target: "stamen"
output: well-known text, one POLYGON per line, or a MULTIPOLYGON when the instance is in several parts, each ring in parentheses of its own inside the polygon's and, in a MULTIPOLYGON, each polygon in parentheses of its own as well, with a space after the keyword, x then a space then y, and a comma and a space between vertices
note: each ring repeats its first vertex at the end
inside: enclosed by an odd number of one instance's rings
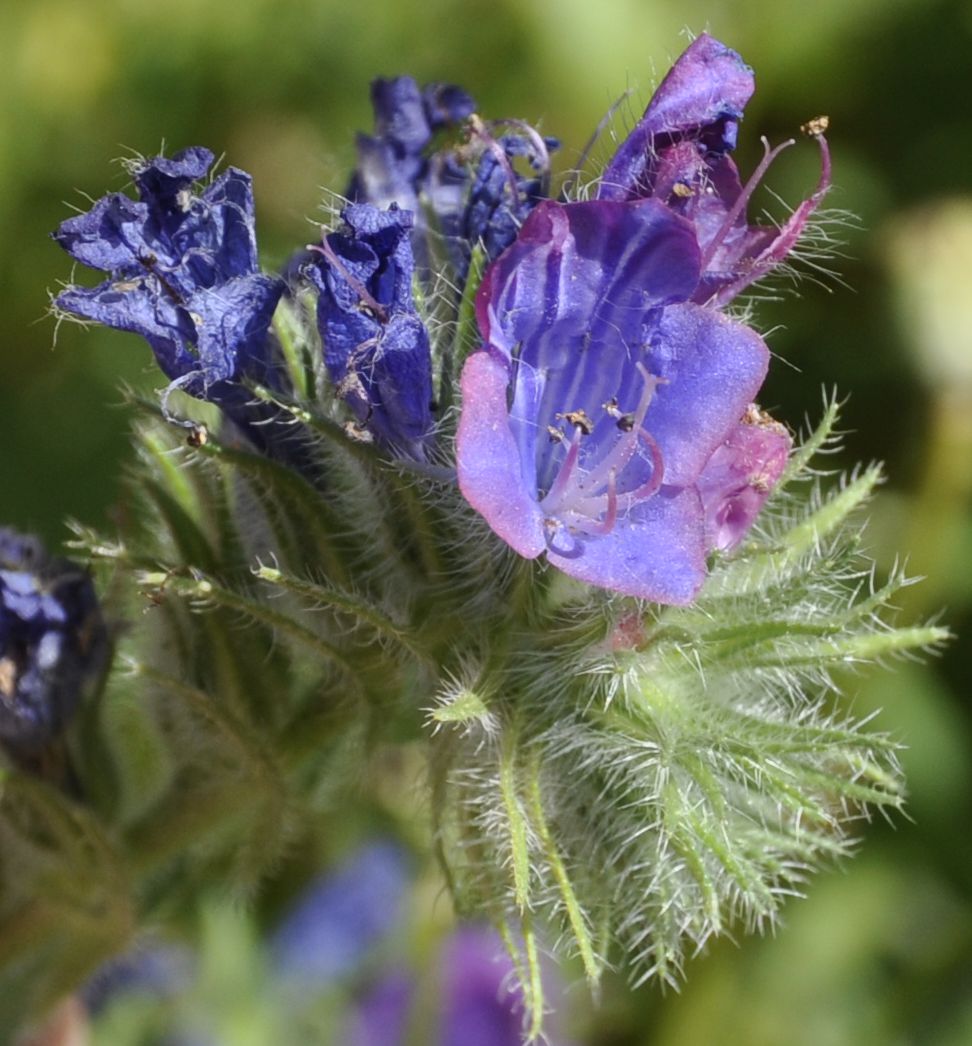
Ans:
POLYGON ((575 428, 567 453, 547 494, 541 502, 541 506, 555 505, 559 503, 567 489, 578 458, 581 438, 581 432, 579 428, 575 428))
POLYGON ((730 301, 747 286, 767 273, 790 252, 798 240, 808 220, 819 205, 831 184, 831 161, 828 143, 822 131, 828 122, 823 116, 805 125, 810 136, 815 138, 821 151, 821 169, 817 186, 813 194, 794 211, 787 222, 781 227, 777 236, 752 262, 748 271, 720 290, 707 303, 718 308, 730 301))
POLYGON ((607 494, 607 509, 604 520, 599 523, 584 524, 583 528, 585 532, 602 536, 611 533, 616 523, 618 512, 618 498, 616 488, 616 473, 613 469, 609 474, 607 494))
POLYGON ((662 453, 654 437, 644 429, 639 429, 639 436, 647 445, 652 458, 652 473, 650 478, 641 486, 627 493, 626 497, 632 502, 639 500, 644 500, 653 495, 662 485, 664 474, 664 463, 662 453))
POLYGON ((591 431, 582 427, 581 420, 591 421, 583 411, 570 412, 556 416, 573 422, 575 426, 568 450, 551 486, 540 504, 550 521, 558 521, 560 527, 579 534, 602 535, 611 533, 616 526, 622 498, 626 507, 654 495, 662 483, 664 469, 661 451, 653 437, 642 426, 655 389, 661 380, 652 376, 645 365, 639 362, 637 369, 645 384, 636 411, 623 415, 614 396, 603 405, 608 415, 618 417, 620 423, 630 421, 630 429, 618 438, 602 460, 586 475, 578 467, 580 445, 583 437, 591 431), (618 480, 621 473, 638 451, 639 441, 645 443, 651 458, 651 476, 634 490, 618 493, 618 480))
POLYGON ((585 435, 589 435, 593 432, 594 424, 582 408, 577 410, 561 413, 556 413, 555 416, 558 420, 564 420, 573 425, 585 435))
POLYGON ((638 439, 637 430, 640 430, 657 385, 661 383, 661 379, 653 377, 640 361, 636 366, 645 383, 639 403, 634 413, 631 426, 615 444, 603 461, 584 479, 583 487, 594 490, 605 484, 612 469, 620 474, 633 457, 637 449, 638 439))
POLYGON ((725 236, 729 234, 740 215, 744 211, 753 192, 779 154, 787 148, 795 144, 795 139, 790 139, 771 149, 768 141, 764 136, 761 140, 764 148, 763 158, 752 174, 715 235, 706 248, 702 255, 700 271, 704 273, 725 236))

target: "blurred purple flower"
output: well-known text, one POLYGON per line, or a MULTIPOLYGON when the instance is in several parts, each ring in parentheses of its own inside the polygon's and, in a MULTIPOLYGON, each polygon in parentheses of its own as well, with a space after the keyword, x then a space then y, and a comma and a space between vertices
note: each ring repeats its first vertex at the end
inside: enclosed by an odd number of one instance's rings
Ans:
POLYGON ((17 755, 26 756, 38 751, 62 732, 86 688, 100 678, 108 660, 109 641, 90 576, 79 566, 65 559, 49 557, 37 539, 0 527, 0 745, 17 755))
POLYGON ((413 214, 395 207, 383 212, 368 204, 354 204, 344 209, 344 229, 328 234, 304 270, 319 291, 317 315, 329 377, 363 426, 380 439, 410 457, 424 457, 423 446, 432 429, 432 375, 428 333, 416 310, 412 288, 414 265, 409 236, 413 214))
POLYGON ((522 1000, 519 992, 511 989, 513 974, 512 962, 502 949, 501 941, 495 932, 480 927, 462 927, 445 944, 440 962, 441 994, 442 1007, 438 1041, 443 1046, 518 1046, 522 1041, 522 1000))
POLYGON ((160 998, 175 998, 189 989, 196 976, 196 958, 187 948, 155 941, 143 941, 119 957, 104 964, 86 983, 80 991, 87 1010, 96 1017, 118 998, 138 994, 160 998))
POLYGON ((736 52, 703 32, 680 56, 653 96, 643 116, 615 154, 599 181, 597 197, 603 200, 657 199, 693 223, 701 251, 701 278, 693 300, 722 306, 781 262, 792 249, 830 185, 830 158, 824 135, 826 118, 810 121, 805 130, 819 142, 822 155, 821 179, 814 193, 795 210, 783 227, 750 225, 745 217, 748 200, 775 157, 793 142, 788 141, 771 150, 768 145, 762 162, 744 186, 729 154, 736 145, 738 126, 755 86, 752 72, 736 52))
POLYGON ((276 973, 281 980, 305 991, 325 987, 335 979, 353 972, 373 948, 397 926, 402 916, 405 895, 410 879, 410 870, 405 853, 393 842, 379 841, 363 847, 340 866, 315 883, 283 920, 273 936, 270 947, 276 973))
POLYGON ((177 386, 198 397, 235 408, 247 399, 235 383, 245 378, 272 384, 273 363, 268 328, 283 287, 281 280, 259 273, 254 228, 254 211, 250 175, 232 167, 196 195, 191 186, 208 174, 214 155, 206 148, 192 147, 170 158, 160 157, 133 166, 138 202, 119 192, 104 196, 87 212, 63 222, 53 237, 70 255, 87 266, 107 272, 110 278, 93 288, 70 286, 58 295, 53 305, 64 313, 142 335, 148 341, 164 374, 177 386))
POLYGON ((368 992, 356 1013, 352 1016, 349 1028, 344 1038, 348 1046, 405 1046, 410 1013, 417 987, 414 978, 408 974, 400 971, 387 976, 368 992))
MULTIPOLYGON (((438 958, 435 993, 420 993, 438 1002, 430 1012, 430 1024, 421 1030, 430 1046, 522 1046, 522 1001, 518 990, 512 988, 514 969, 497 933, 484 927, 466 926, 453 933, 445 943, 438 958)), ((345 1041, 351 1046, 404 1046, 413 1027, 413 1008, 420 990, 417 980, 401 971, 385 978, 366 996, 352 1020, 345 1041)), ((564 1041, 555 1036, 545 1040, 552 1044, 564 1041)))

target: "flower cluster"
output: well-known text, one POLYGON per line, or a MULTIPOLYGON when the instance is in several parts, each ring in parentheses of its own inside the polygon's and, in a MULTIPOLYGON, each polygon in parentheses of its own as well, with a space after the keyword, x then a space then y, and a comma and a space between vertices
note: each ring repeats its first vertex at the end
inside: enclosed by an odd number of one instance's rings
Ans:
POLYGON ((69 561, 49 557, 35 538, 0 528, 0 747, 18 756, 37 752, 60 733, 70 719, 86 686, 101 675, 106 666, 108 650, 107 635, 89 574, 69 561))
MULTIPOLYGON (((276 277, 258 270, 249 177, 233 169, 211 177, 211 153, 199 148, 132 164, 137 197, 111 193, 55 234, 74 259, 108 274, 103 283, 58 294, 57 311, 143 334, 169 381, 161 411, 141 400, 130 508, 111 537, 76 526, 77 548, 110 570, 122 613, 149 599, 145 625, 121 633, 126 670, 113 676, 63 745, 50 745, 107 644, 86 576, 0 531, 0 742, 12 755, 0 801, 0 934, 12 961, 0 965, 0 1022, 25 1019, 131 941, 133 927, 194 901, 205 946, 208 883, 215 875, 255 901, 255 925, 279 927, 269 943, 275 1030, 321 1016, 333 1031, 334 1003, 355 1007, 345 1040, 393 1042, 427 1026, 430 1041, 510 1043, 544 1034, 543 945, 577 961, 594 990, 613 961, 634 980, 678 981, 687 957, 733 926, 769 926, 812 868, 849 851, 849 827, 867 807, 899 808, 904 798, 894 741, 841 714, 829 681, 842 667, 944 642, 940 627, 891 627, 881 614, 908 579, 897 572, 874 591, 853 514, 881 479, 875 466, 828 490, 805 467, 835 432, 836 404, 796 454, 788 430, 758 406, 771 355, 736 298, 786 260, 830 184, 824 118, 806 125, 822 156, 818 186, 779 226, 752 224, 747 214, 755 190, 784 143, 741 178, 732 154, 754 76, 736 53, 705 34, 687 47, 603 170, 578 193, 549 177, 553 141, 519 120, 488 122, 461 88, 400 78, 374 82, 375 132, 363 137, 342 213, 276 277), (451 939, 430 979, 402 966, 386 981, 375 959, 405 959, 394 943, 407 867, 396 847, 372 846, 321 882, 313 865, 340 845, 355 820, 402 825, 396 836, 437 857, 458 913, 491 920, 512 961, 503 969, 489 962, 498 938, 466 930, 451 939), (419 757, 430 832, 417 832, 401 789, 419 757), (27 773, 56 754, 73 789, 49 789, 27 773), (773 488, 789 483, 784 511, 762 512, 773 488), (279 922, 293 888, 310 880, 313 890, 279 922), (518 983, 503 1003, 496 991, 505 972, 518 983)), ((215 922, 214 951, 224 957, 240 937, 215 922)))
POLYGON ((375 135, 358 137, 358 164, 349 188, 350 199, 381 208, 396 205, 415 214, 414 247, 424 273, 436 258, 443 256, 453 269, 457 284, 466 280, 472 247, 481 243, 488 258, 494 258, 515 239, 519 225, 549 189, 550 155, 558 146, 556 139, 544 137, 523 121, 514 120, 488 124, 476 115, 476 103, 462 88, 436 83, 422 89, 411 77, 403 76, 391 80, 377 79, 372 85, 372 101, 375 117, 375 135), (462 134, 462 141, 431 150, 435 137, 462 134), (528 173, 517 171, 515 163, 522 158, 528 173))
MULTIPOLYGON (((463 366, 455 464, 459 490, 499 537, 525 558, 544 556, 561 571, 595 586, 664 603, 689 603, 701 589, 710 552, 738 545, 785 467, 789 434, 754 405, 768 366, 768 349, 753 329, 723 313, 723 306, 786 257, 830 183, 824 119, 809 128, 821 144, 823 167, 819 186, 781 228, 748 224, 747 201, 781 146, 771 151, 744 185, 731 157, 744 107, 753 91, 753 75, 736 53, 703 33, 682 54, 584 202, 549 197, 549 155, 557 143, 517 120, 487 126, 467 92, 450 85, 420 86, 408 76, 374 82, 375 133, 361 136, 342 227, 323 236, 298 269, 317 294, 317 323, 331 387, 353 414, 349 435, 376 440, 393 455, 418 460, 449 455, 448 418, 437 416, 434 373, 452 382, 447 350, 437 347, 413 291, 417 279, 431 291, 436 256, 461 289, 477 246, 490 262, 475 299, 480 342, 463 366)), ((111 273, 96 289, 67 288, 55 301, 59 310, 144 334, 172 382, 222 405, 231 417, 253 383, 274 386, 273 344, 266 332, 283 284, 257 271, 249 179, 232 168, 196 196, 190 188, 212 163, 205 149, 135 166, 140 202, 115 193, 61 226, 56 238, 76 259, 111 273)), ((451 385, 440 400, 454 403, 451 385)))

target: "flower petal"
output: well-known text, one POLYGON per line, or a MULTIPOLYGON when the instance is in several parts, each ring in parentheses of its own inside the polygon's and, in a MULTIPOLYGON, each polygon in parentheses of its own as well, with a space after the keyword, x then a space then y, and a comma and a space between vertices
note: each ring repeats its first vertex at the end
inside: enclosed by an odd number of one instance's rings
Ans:
POLYGON ((395 208, 383 212, 368 204, 354 204, 344 210, 345 230, 327 235, 318 255, 304 271, 319 289, 317 317, 328 373, 338 392, 376 436, 415 457, 422 457, 421 442, 432 433, 432 375, 428 332, 416 313, 412 287, 414 264, 409 234, 413 224, 412 213, 395 208))
POLYGON ((768 348, 756 332, 716 311, 687 303, 665 309, 651 338, 645 360, 650 372, 660 379, 645 422, 661 449, 665 465, 665 484, 682 486, 695 482, 704 466, 755 397, 765 377, 769 360, 768 348))
POLYGON ((664 145, 681 135, 699 136, 705 130, 707 148, 717 152, 734 148, 736 127, 755 86, 752 72, 737 53, 703 32, 679 57, 653 96, 642 118, 617 151, 602 176, 598 192, 599 199, 628 199, 652 194, 653 170, 658 158, 659 136, 665 136, 664 145))
POLYGON ((533 212, 513 245, 488 270, 476 301, 480 327, 492 348, 515 362, 511 424, 522 456, 524 475, 535 472, 540 490, 549 489, 562 451, 548 439, 547 425, 554 425, 558 414, 582 410, 592 419, 603 419, 594 434, 594 445, 618 436, 614 420, 604 416, 603 404, 615 398, 624 412, 634 410, 644 385, 637 368, 647 325, 653 324, 661 305, 689 297, 697 286, 699 251, 690 225, 655 200, 624 202, 597 201, 565 204, 545 200, 533 212))
POLYGON ((148 210, 146 206, 121 193, 113 193, 98 200, 90 211, 65 220, 52 235, 55 240, 66 252, 86 266, 108 272, 128 271, 139 267, 139 252, 143 242, 141 228, 148 218, 148 210))
POLYGON ((536 498, 535 484, 525 480, 521 467, 519 450, 510 428, 507 395, 510 378, 508 365, 499 357, 489 352, 475 352, 467 359, 461 375, 462 409, 457 438, 457 465, 459 486, 465 498, 486 520, 494 531, 521 555, 527 558, 536 558, 545 548, 543 516, 536 498))
POLYGON ((0 528, 0 747, 15 756, 30 756, 60 734, 70 719, 86 687, 100 677, 108 657, 109 641, 91 578, 83 568, 67 560, 48 556, 39 541, 6 528, 0 528))
POLYGON ((580 580, 624 594, 668 604, 691 603, 706 577, 706 557, 702 505, 694 487, 680 490, 663 488, 656 496, 635 505, 607 536, 593 539, 565 536, 565 553, 556 551, 556 539, 548 552, 548 560, 565 573, 580 580))
POLYGON ((574 364, 582 347, 614 330, 616 337, 637 339, 644 313, 657 306, 690 297, 699 279, 698 249, 691 226, 655 200, 627 202, 591 201, 569 204, 550 200, 539 203, 522 227, 515 242, 489 269, 476 298, 479 326, 491 344, 507 352, 514 343, 523 343, 523 357, 531 366, 547 366, 550 360, 570 357, 574 364), (501 319, 501 331, 494 332, 494 317, 501 319))
POLYGON ((82 263, 109 273, 110 278, 94 288, 68 287, 56 298, 56 306, 68 313, 145 336, 166 376, 194 395, 207 397, 227 408, 240 406, 225 383, 245 378, 273 384, 275 353, 267 328, 284 287, 282 280, 259 274, 254 227, 254 211, 251 178, 233 167, 195 196, 190 186, 206 174, 214 158, 209 150, 195 146, 170 158, 158 157, 135 166, 134 180, 142 200, 137 202, 122 194, 111 194, 96 202, 89 212, 65 221, 53 236, 65 250, 82 263))
POLYGON ((698 482, 706 519, 707 544, 712 548, 726 550, 734 548, 744 537, 785 469, 792 440, 786 429, 752 406, 708 461, 698 482))

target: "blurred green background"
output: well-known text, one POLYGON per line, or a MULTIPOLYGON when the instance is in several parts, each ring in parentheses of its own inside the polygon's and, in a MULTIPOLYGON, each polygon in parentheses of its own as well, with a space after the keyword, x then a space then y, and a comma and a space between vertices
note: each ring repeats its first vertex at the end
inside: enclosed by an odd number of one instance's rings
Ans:
MULTIPOLYGON (((760 304, 755 320, 779 358, 762 403, 794 427, 819 415, 823 387, 847 396, 845 450, 835 466, 877 458, 887 462, 890 480, 875 507, 869 537, 881 566, 901 557, 928 580, 904 593, 902 620, 943 612, 959 637, 941 659, 848 678, 846 688, 860 716, 883 707, 879 725, 904 741, 913 822, 869 825, 860 857, 812 882, 774 938, 721 943, 693 964, 681 995, 610 992, 588 1035, 598 1043, 883 1044, 972 1042, 972 875, 968 634, 972 573, 972 2, 961 0, 442 0, 358 3, 329 0, 4 0, 0 7, 0 482, 3 520, 60 543, 67 515, 106 526, 127 451, 126 419, 117 390, 122 380, 148 389, 162 385, 145 345, 132 336, 55 324, 46 314, 49 294, 71 276, 71 264, 47 235, 74 208, 127 180, 115 158, 203 143, 254 175, 261 250, 271 268, 314 235, 323 187, 343 189, 353 158, 353 133, 371 128, 367 82, 380 73, 460 82, 476 96, 485 115, 527 117, 564 141, 561 164, 570 166, 605 110, 629 86, 636 113, 691 31, 708 30, 738 50, 756 70, 758 90, 744 123, 740 166, 753 166, 762 133, 778 142, 815 114, 830 114, 836 186, 828 204, 857 216, 824 226, 843 246, 827 266, 840 276, 803 280, 794 294, 760 304)), ((781 200, 796 204, 815 184, 817 151, 805 142, 779 160, 768 181, 781 200)), ((786 212, 765 190, 756 202, 779 215, 786 212)))

